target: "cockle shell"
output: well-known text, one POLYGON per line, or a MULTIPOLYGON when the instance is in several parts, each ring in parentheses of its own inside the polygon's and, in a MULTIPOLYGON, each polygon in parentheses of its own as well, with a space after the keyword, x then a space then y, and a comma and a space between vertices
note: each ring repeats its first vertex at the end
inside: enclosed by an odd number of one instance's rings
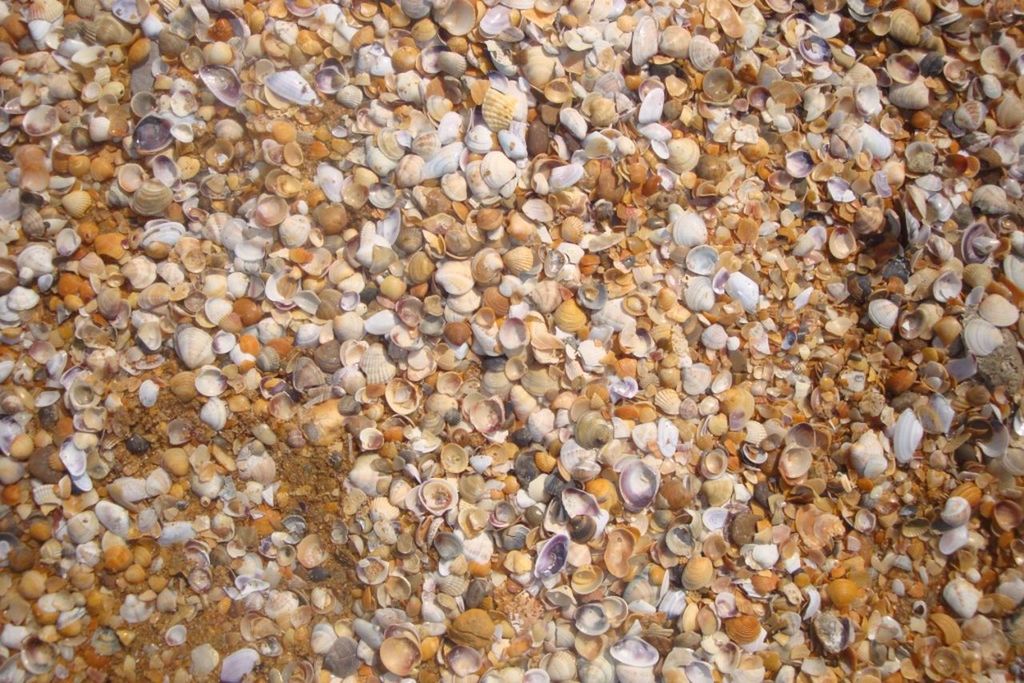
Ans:
POLYGON ((513 97, 499 91, 492 87, 486 92, 481 106, 481 110, 484 121, 490 130, 496 132, 508 129, 513 120, 517 106, 517 100, 513 97))

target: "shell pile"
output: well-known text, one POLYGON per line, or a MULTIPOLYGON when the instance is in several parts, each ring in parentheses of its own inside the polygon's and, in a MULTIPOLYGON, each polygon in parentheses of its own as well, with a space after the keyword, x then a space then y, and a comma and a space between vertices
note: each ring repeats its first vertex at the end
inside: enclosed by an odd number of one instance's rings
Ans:
POLYGON ((1024 303, 1024 7, 1013 0, 344 0, 13 0, 0 10, 0 681, 482 681, 486 683, 1021 680, 1024 675, 1024 429, 1020 308, 1024 303))

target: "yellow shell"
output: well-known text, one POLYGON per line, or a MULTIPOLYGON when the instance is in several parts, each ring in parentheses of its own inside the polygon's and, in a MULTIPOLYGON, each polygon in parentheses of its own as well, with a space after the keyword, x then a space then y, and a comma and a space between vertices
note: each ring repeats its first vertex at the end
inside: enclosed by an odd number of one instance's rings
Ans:
POLYGON ((514 116, 517 103, 516 99, 499 91, 492 87, 485 94, 481 107, 483 118, 488 128, 495 132, 507 129, 512 121, 514 116))
POLYGON ((962 632, 959 625, 953 617, 945 613, 935 612, 930 616, 930 620, 940 633, 944 644, 950 646, 957 645, 962 639, 962 632))
POLYGON ((562 239, 573 244, 577 244, 582 240, 585 230, 585 225, 583 220, 577 216, 567 216, 561 225, 560 230, 562 239))
POLYGON ((418 252, 410 258, 407 268, 406 274, 410 281, 415 284, 420 284, 428 281, 435 269, 433 261, 423 252, 418 252))
POLYGON ((840 578, 832 581, 828 586, 827 590, 830 599, 835 607, 839 609, 844 609, 848 607, 860 597, 861 591, 860 587, 852 580, 844 578, 840 578))
POLYGON ((528 272, 534 265, 534 255, 531 249, 524 246, 520 246, 512 249, 505 253, 503 260, 505 265, 512 274, 519 275, 528 272))
POLYGON ((751 615, 743 615, 725 620, 725 631, 734 642, 742 645, 754 642, 760 634, 761 630, 761 626, 759 620, 755 617, 751 615))
POLYGON ((742 387, 732 387, 724 392, 720 398, 720 402, 723 412, 730 417, 742 418, 744 421, 753 416, 755 409, 755 400, 751 393, 746 389, 742 387))
POLYGON ((93 198, 88 192, 81 190, 77 190, 69 193, 62 198, 62 206, 72 218, 81 218, 85 216, 93 206, 93 198))
POLYGON ((712 581, 714 570, 713 564, 709 558, 702 556, 698 556, 690 559, 683 571, 682 582, 684 587, 688 590, 700 590, 709 587, 712 581))
POLYGON ((566 300, 555 310, 554 317, 555 325, 560 329, 568 333, 576 333, 585 327, 588 321, 587 317, 583 310, 572 300, 566 300))

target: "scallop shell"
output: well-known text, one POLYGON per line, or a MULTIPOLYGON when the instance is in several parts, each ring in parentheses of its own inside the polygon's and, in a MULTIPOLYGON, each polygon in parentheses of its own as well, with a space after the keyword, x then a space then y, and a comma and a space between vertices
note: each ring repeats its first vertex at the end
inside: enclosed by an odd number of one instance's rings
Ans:
POLYGON ((588 324, 588 319, 586 314, 573 299, 562 302, 555 311, 553 317, 555 325, 561 330, 568 333, 573 334, 578 332, 588 324))
POLYGON ((481 110, 484 121, 490 130, 496 132, 508 129, 513 120, 517 106, 517 100, 513 97, 505 94, 492 87, 486 92, 481 106, 481 110))
POLYGON ((374 344, 367 349, 359 361, 359 368, 366 378, 368 384, 386 384, 396 375, 397 369, 389 360, 382 345, 374 344))
POLYGON ((83 190, 77 190, 68 193, 61 198, 61 203, 63 207, 72 218, 82 218, 90 211, 94 204, 92 195, 83 190))
POLYGON ((736 643, 742 645, 746 645, 755 642, 760 636, 762 632, 762 628, 759 620, 752 615, 742 615, 735 617, 724 620, 724 628, 727 635, 736 643))
POLYGON ((515 275, 523 275, 532 269, 535 261, 533 252, 529 247, 523 246, 512 248, 504 254, 503 259, 505 265, 509 272, 515 275))
POLYGON ((183 365, 189 369, 193 369, 213 363, 215 358, 212 348, 213 340, 211 336, 203 330, 189 326, 180 326, 174 336, 174 343, 177 354, 183 365))

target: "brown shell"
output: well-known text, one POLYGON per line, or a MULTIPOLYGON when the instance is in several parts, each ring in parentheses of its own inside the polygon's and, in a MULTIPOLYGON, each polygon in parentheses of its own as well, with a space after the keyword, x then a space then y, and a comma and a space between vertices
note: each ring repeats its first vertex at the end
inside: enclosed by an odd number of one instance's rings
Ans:
POLYGON ((726 619, 724 623, 724 627, 727 634, 735 643, 742 645, 752 643, 757 639, 761 632, 761 624, 759 619, 752 615, 741 615, 733 618, 726 619))

